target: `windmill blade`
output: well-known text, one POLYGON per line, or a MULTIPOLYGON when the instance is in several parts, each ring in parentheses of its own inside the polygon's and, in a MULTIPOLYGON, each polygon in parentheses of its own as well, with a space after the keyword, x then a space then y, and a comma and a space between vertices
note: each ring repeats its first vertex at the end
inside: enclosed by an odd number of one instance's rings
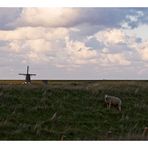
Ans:
POLYGON ((27 74, 29 74, 29 66, 27 66, 27 74))
POLYGON ((26 76, 26 74, 19 73, 19 75, 23 75, 26 76))
POLYGON ((36 76, 36 74, 28 74, 31 76, 36 76))

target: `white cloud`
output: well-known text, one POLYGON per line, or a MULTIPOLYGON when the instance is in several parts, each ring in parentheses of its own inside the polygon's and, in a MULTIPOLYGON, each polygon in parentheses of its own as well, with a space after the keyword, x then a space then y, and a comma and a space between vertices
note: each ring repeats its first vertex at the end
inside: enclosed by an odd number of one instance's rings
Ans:
POLYGON ((72 23, 76 21, 76 20, 79 15, 79 9, 69 8, 35 8, 24 8, 19 18, 15 21, 13 25, 16 26, 25 26, 40 27, 38 26, 47 27, 62 27, 71 25, 72 23))
POLYGON ((71 70, 71 68, 78 68, 82 66, 83 65, 87 64, 91 64, 95 63, 97 54, 97 51, 96 51, 92 49, 91 49, 85 45, 85 43, 78 41, 76 41, 70 40, 68 37, 65 41, 65 48, 64 46, 62 50, 55 49, 55 53, 58 53, 54 55, 57 57, 54 59, 54 65, 60 68, 61 68, 65 67, 67 70, 71 70))
POLYGON ((144 41, 146 42, 143 42, 137 45, 136 49, 140 55, 142 59, 142 60, 147 61, 148 61, 148 41, 144 41))
MULTIPOLYGON (((125 58, 123 54, 119 53, 114 53, 114 54, 109 52, 109 48, 103 48, 100 53, 100 50, 95 50, 91 47, 87 46, 84 41, 73 40, 69 35, 71 31, 79 31, 75 28, 68 28, 70 29, 62 28, 52 28, 34 27, 36 28, 30 27, 23 27, 14 30, 8 31, 0 31, 0 40, 5 41, 9 41, 8 48, 10 51, 18 53, 24 56, 24 58, 22 61, 26 60, 27 58, 31 61, 36 62, 46 62, 56 66, 60 68, 65 67, 70 68, 68 67, 72 67, 76 68, 81 66, 80 65, 90 64, 103 65, 107 65, 107 64, 111 66, 116 64, 117 65, 127 65, 131 63, 125 58)), ((123 33, 119 30, 115 30, 110 31, 110 30, 105 32, 103 37, 106 42, 106 44, 116 44, 124 41, 125 37, 123 33), (119 37, 116 40, 115 36, 119 37), (109 35, 110 33, 111 37, 109 35)), ((102 31, 101 34, 103 33, 102 31)))
POLYGON ((103 43, 107 46, 115 44, 124 43, 125 41, 126 36, 125 35, 123 31, 119 29, 105 29, 107 30, 97 32, 94 36, 98 41, 103 43))
POLYGON ((15 54, 15 53, 20 55, 24 57, 22 61, 28 57, 28 60, 35 62, 42 61, 46 62, 50 61, 51 57, 48 56, 50 55, 54 56, 58 58, 59 54, 62 54, 62 52, 65 52, 61 50, 64 48, 65 40, 69 35, 70 30, 75 31, 73 28, 65 29, 67 28, 52 28, 34 27, 36 28, 30 27, 21 27, 23 28, 18 28, 14 30, 8 31, 10 30, 4 30, 6 31, 0 30, 0 38, 1 42, 8 42, 5 49, 7 52, 15 54))
POLYGON ((24 28, 19 28, 14 30, 8 31, 9 30, 2 31, 4 30, 0 30, 0 40, 2 41, 6 41, 8 42, 6 50, 9 50, 9 52, 23 53, 24 55, 25 56, 26 56, 26 52, 30 59, 35 59, 36 56, 36 60, 39 59, 44 59, 40 57, 42 56, 46 57, 48 56, 43 56, 51 52, 52 53, 56 52, 56 49, 60 48, 64 48, 62 47, 65 42, 65 37, 66 39, 69 35, 69 31, 72 29, 60 28, 53 29, 55 28, 51 28, 35 27, 37 28, 29 27, 22 27, 24 28))
POLYGON ((132 29, 127 29, 125 30, 126 34, 130 35, 130 37, 133 33, 133 36, 136 36, 142 39, 143 40, 147 40, 148 38, 148 33, 147 35, 148 29, 148 25, 146 24, 142 24, 140 25, 136 28, 132 29))
POLYGON ((85 43, 78 41, 74 41, 70 40, 72 41, 67 40, 66 45, 66 47, 70 54, 77 58, 83 59, 82 58, 86 59, 93 58, 96 56, 96 51, 91 49, 85 45, 85 43))
POLYGON ((9 49, 12 51, 16 52, 16 53, 20 52, 20 51, 23 47, 22 48, 23 44, 21 41, 15 40, 13 41, 11 41, 8 45, 9 49))
POLYGON ((137 28, 139 26, 140 22, 140 18, 144 16, 144 12, 140 11, 136 11, 135 13, 131 14, 127 14, 124 20, 120 23, 122 27, 128 29, 133 28, 137 28))
POLYGON ((84 42, 78 41, 74 41, 70 39, 69 35, 71 31, 78 31, 77 29, 73 28, 65 29, 67 28, 52 28, 34 27, 36 28, 30 27, 21 27, 23 28, 18 28, 14 30, 8 31, 6 31, 0 30, 0 40, 9 42, 7 49, 9 49, 9 52, 16 53, 20 53, 19 54, 24 56, 25 60, 27 58, 32 61, 35 62, 43 61, 44 62, 49 62, 50 64, 57 65, 66 65, 69 67, 73 65, 74 67, 79 67, 74 65, 80 65, 95 62, 92 59, 96 57, 97 52, 89 47, 86 46, 84 42))
POLYGON ((107 53, 108 54, 101 53, 100 56, 99 61, 101 65, 111 66, 116 65, 129 65, 131 62, 128 60, 126 58, 123 54, 119 53, 113 53, 115 54, 107 53))
POLYGON ((48 40, 62 39, 67 36, 68 36, 69 32, 70 29, 62 28, 51 28, 35 27, 37 28, 29 27, 21 27, 23 28, 18 28, 14 30, 9 30, 11 31, 5 30, 7 31, 0 30, 0 40, 6 41, 11 40, 33 40, 37 39, 44 38, 48 40))
POLYGON ((47 40, 42 38, 43 39, 30 40, 26 41, 26 46, 32 50, 33 51, 39 53, 44 53, 49 52, 52 48, 53 44, 52 46, 52 43, 47 40))
POLYGON ((92 64, 97 66, 102 65, 106 65, 112 67, 110 66, 117 65, 130 65, 131 63, 125 56, 123 53, 111 53, 107 52, 110 50, 108 48, 104 48, 101 50, 94 50, 89 47, 86 46, 83 42, 75 41, 67 41, 67 52, 71 54, 70 55, 72 59, 73 64, 83 65, 84 64, 92 64))
POLYGON ((133 22, 137 22, 139 18, 143 16, 145 14, 141 11, 137 11, 134 15, 127 15, 126 17, 129 21, 133 22))
POLYGON ((107 48, 103 48, 102 51, 104 53, 109 53, 109 49, 107 48))
MULTIPOLYGON (((132 49, 132 51, 130 51, 131 55, 137 53, 139 60, 140 61, 144 61, 142 62, 148 61, 148 40, 142 40, 142 38, 138 38, 141 40, 138 42, 137 41, 137 34, 135 32, 131 32, 131 33, 130 37, 128 34, 127 42, 126 43, 128 47, 132 49)), ((131 60, 133 60, 132 58, 131 60)))

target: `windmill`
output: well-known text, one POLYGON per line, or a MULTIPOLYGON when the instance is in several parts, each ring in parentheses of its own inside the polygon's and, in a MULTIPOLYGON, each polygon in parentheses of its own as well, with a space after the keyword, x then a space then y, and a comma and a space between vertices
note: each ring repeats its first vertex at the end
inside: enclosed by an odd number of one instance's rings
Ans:
POLYGON ((36 74, 29 74, 29 66, 27 66, 27 74, 19 73, 19 75, 23 75, 26 76, 25 81, 25 83, 28 83, 26 84, 31 83, 31 76, 36 76, 36 74))

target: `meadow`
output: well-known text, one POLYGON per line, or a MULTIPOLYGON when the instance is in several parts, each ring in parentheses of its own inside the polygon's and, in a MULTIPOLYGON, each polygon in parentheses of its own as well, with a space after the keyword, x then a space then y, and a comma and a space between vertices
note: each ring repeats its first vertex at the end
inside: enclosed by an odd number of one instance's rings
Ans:
POLYGON ((42 81, 32 81, 32 84, 28 85, 21 84, 24 81, 17 81, 0 81, 0 140, 148 140, 148 135, 143 136, 142 134, 145 127, 148 127, 148 81, 124 81, 116 80, 76 81, 61 81, 48 81, 48 85, 42 83, 42 81), (106 94, 117 96, 121 98, 123 103, 122 110, 120 113, 116 108, 107 109, 104 100, 104 95, 106 94))

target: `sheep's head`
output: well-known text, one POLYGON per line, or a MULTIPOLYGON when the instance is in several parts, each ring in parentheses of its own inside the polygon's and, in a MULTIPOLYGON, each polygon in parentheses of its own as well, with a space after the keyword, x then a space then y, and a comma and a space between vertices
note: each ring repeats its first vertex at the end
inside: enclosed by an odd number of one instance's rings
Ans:
POLYGON ((104 98, 105 98, 105 102, 107 102, 107 99, 108 95, 106 94, 104 98))

